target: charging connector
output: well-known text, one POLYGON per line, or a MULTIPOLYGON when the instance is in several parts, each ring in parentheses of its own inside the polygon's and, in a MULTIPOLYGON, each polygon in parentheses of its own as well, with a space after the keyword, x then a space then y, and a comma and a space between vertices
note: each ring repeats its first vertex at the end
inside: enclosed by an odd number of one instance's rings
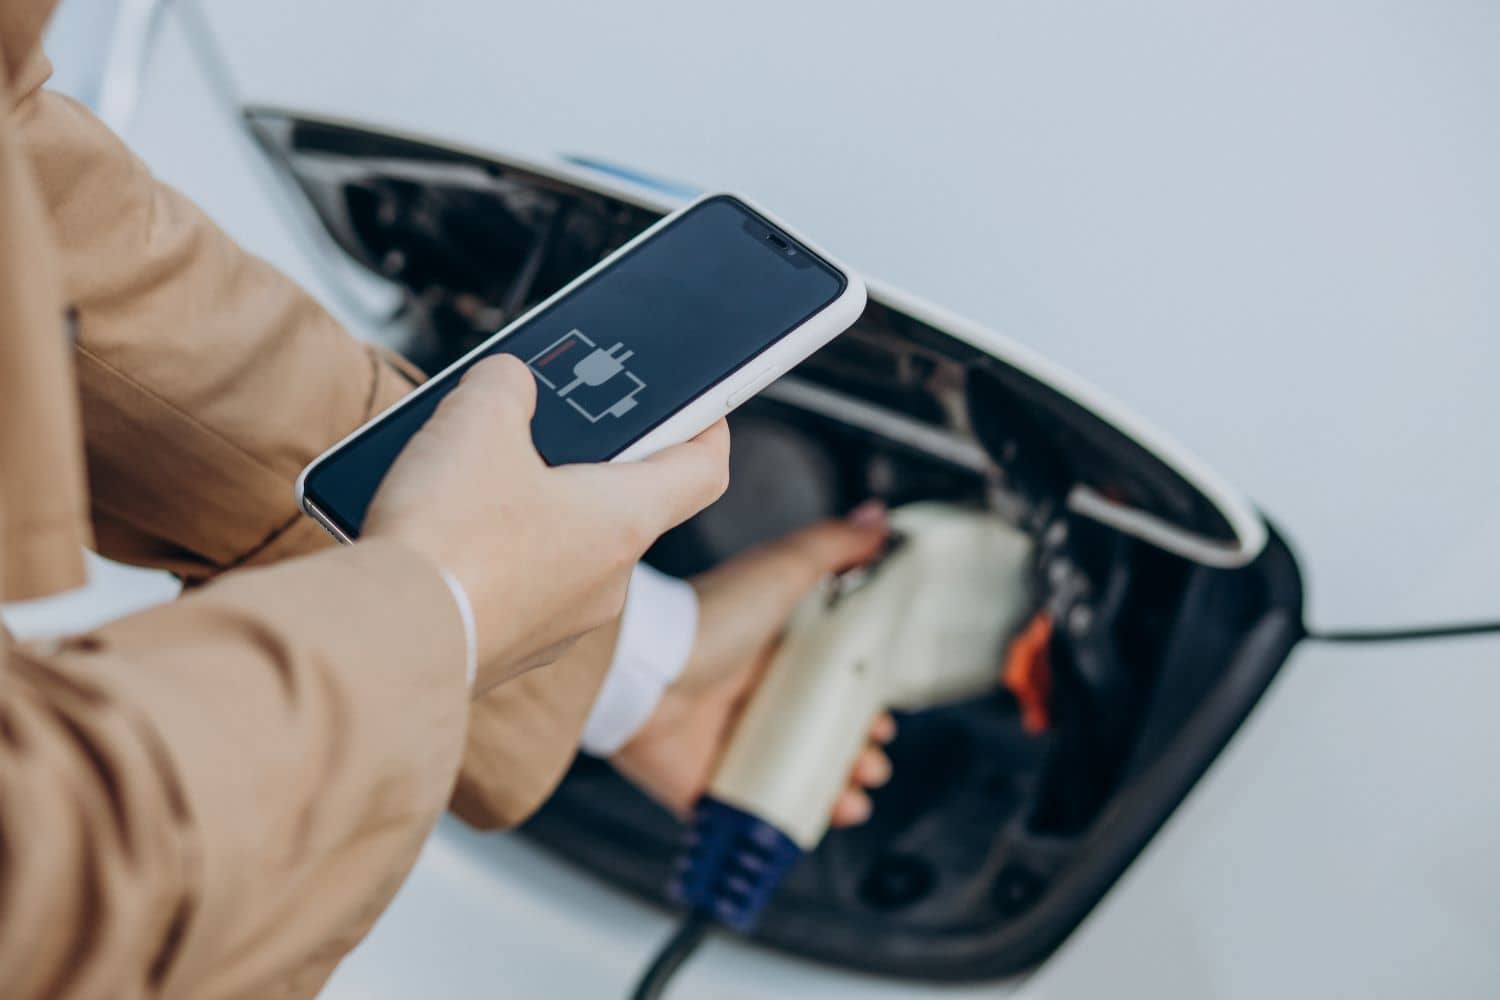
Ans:
POLYGON ((696 808, 694 825, 669 892, 676 901, 742 933, 751 932, 778 885, 802 857, 804 851, 777 827, 747 812, 712 798, 703 798, 696 808))
POLYGON ((777 887, 805 853, 786 834, 750 813, 713 798, 700 799, 669 894, 688 910, 681 926, 656 956, 631 995, 633 1000, 653 1000, 664 995, 667 984, 716 922, 744 934, 752 930, 777 887))

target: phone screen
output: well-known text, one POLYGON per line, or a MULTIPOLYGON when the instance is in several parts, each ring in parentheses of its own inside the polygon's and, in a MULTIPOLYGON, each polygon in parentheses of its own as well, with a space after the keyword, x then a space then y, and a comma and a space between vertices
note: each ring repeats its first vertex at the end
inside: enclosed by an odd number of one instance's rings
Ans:
POLYGON ((843 275, 742 203, 725 195, 701 202, 578 287, 387 414, 312 470, 304 482, 305 495, 348 537, 357 537, 373 495, 396 457, 470 365, 491 354, 510 353, 526 362, 537 380, 538 400, 531 431, 538 451, 549 464, 605 461, 615 456, 835 300, 847 285, 843 275))

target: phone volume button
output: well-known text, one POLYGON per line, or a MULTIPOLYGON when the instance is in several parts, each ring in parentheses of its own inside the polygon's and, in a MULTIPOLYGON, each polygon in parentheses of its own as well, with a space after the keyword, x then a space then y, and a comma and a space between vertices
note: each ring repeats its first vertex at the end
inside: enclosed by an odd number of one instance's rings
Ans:
POLYGON ((733 410, 757 394, 773 382, 779 373, 773 365, 752 375, 744 386, 731 392, 726 399, 726 411, 733 410))

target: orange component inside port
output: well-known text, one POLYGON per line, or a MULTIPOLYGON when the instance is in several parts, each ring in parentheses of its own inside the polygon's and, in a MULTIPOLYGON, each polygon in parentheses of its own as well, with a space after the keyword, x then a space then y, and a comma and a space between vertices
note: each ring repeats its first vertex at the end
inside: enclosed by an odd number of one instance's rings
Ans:
POLYGON ((1022 724, 1026 732, 1036 734, 1047 730, 1051 723, 1049 707, 1052 685, 1049 649, 1053 628, 1051 616, 1044 611, 1037 613, 1022 631, 1013 638, 1008 648, 1002 681, 1004 685, 1015 697, 1019 706, 1022 724))

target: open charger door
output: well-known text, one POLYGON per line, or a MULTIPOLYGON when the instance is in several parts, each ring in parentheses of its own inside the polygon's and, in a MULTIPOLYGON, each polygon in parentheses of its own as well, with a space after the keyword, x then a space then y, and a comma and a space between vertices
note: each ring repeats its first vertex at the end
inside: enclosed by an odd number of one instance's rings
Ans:
MULTIPOLYGON (((1200 462, 1101 394, 1016 342, 872 281, 868 309, 854 327, 750 402, 734 417, 737 466, 727 498, 664 540, 651 557, 663 568, 686 576, 810 518, 839 513, 871 493, 896 504, 924 500, 990 509, 1037 540, 1037 582, 1058 612, 1054 652, 1078 681, 1061 694, 1056 727, 1029 733, 1014 700, 1003 692, 908 715, 892 750, 897 772, 865 829, 833 833, 785 882, 756 933, 766 945, 869 972, 932 980, 982 980, 1024 971, 1046 957, 1112 885, 1232 735, 1301 635, 1301 581, 1289 551, 1247 501, 1200 462)), ((311 227, 315 251, 399 294, 401 304, 371 321, 382 340, 435 371, 678 205, 678 198, 627 179, 569 165, 530 162, 336 121, 264 109, 247 112, 248 122, 311 227)), ((598 761, 581 760, 526 831, 542 844, 615 885, 663 902, 683 832, 679 824, 598 761)))
MULTIPOLYGON (((404 349, 430 365, 462 354, 463 348, 682 203, 686 194, 680 185, 651 186, 634 174, 594 162, 544 164, 465 149, 350 123, 270 109, 249 109, 246 123, 293 192, 304 222, 322 221, 310 238, 327 255, 336 246, 342 269, 353 262, 370 280, 402 286, 409 297, 407 313, 423 313, 443 329, 409 337, 404 349)), ((1267 544, 1266 524, 1251 505, 1206 465, 1103 393, 1019 343, 878 281, 869 282, 871 325, 920 339, 924 334, 970 346, 986 363, 971 390, 972 430, 1004 466, 1015 465, 1014 448, 1067 456, 1059 470, 1067 504, 1073 511, 1208 567, 1233 568, 1251 563, 1267 544)))

